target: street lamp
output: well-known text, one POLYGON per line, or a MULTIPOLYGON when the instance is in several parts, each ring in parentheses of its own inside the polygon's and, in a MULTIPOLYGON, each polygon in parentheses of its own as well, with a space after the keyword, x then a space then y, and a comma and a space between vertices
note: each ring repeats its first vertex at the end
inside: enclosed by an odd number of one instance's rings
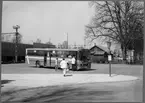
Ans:
POLYGON ((67 34, 67 50, 68 48, 68 32, 67 34))
POLYGON ((111 46, 111 42, 109 40, 107 43, 107 46, 109 50, 108 60, 109 62, 109 75, 111 78, 111 52, 110 48, 111 46))
POLYGON ((17 52, 18 40, 18 34, 19 36, 18 29, 21 27, 18 25, 14 26, 13 25, 13 29, 17 30, 16 31, 15 35, 16 35, 15 48, 15 61, 17 64, 18 57, 17 56, 17 52))

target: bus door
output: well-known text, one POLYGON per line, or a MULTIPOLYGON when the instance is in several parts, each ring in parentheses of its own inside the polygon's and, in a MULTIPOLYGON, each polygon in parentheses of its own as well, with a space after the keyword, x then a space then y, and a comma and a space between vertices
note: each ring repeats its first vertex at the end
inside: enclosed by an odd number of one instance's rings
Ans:
POLYGON ((76 51, 75 60, 76 58, 76 62, 75 65, 76 63, 75 67, 77 70, 78 66, 78 64, 77 60, 78 62, 78 57, 79 53, 80 52, 76 51))
POLYGON ((47 66, 47 52, 44 52, 44 66, 47 66))
POLYGON ((56 51, 50 51, 48 52, 49 58, 48 57, 49 63, 50 68, 51 67, 55 66, 56 53, 56 51))
POLYGON ((77 70, 78 66, 76 65, 78 65, 77 60, 78 62, 78 53, 79 55, 78 51, 74 51, 72 56, 76 57, 75 58, 75 64, 73 68, 75 70, 77 70))
POLYGON ((47 54, 47 66, 51 66, 51 51, 48 51, 47 54))

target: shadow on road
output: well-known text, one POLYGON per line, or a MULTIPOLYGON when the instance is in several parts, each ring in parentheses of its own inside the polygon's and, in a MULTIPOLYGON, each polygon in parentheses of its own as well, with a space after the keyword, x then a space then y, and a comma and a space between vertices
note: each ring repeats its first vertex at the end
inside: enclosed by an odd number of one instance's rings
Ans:
MULTIPOLYGON (((42 94, 44 93, 39 93, 39 96, 38 94, 35 96, 23 99, 22 102, 37 102, 35 101, 43 103, 44 102, 54 102, 67 101, 76 100, 74 99, 78 100, 80 99, 81 101, 86 100, 87 100, 87 97, 94 96, 92 97, 97 98, 101 100, 103 98, 99 98, 102 96, 106 96, 106 99, 113 100, 112 98, 108 98, 108 95, 112 95, 113 93, 113 91, 91 91, 85 90, 81 88, 76 88, 70 89, 72 88, 65 88, 67 89, 57 90, 55 91, 49 94, 50 93, 46 94, 48 93, 42 94), (85 99, 81 99, 82 97, 86 97, 85 99)), ((103 99, 105 99, 104 97, 103 99)))
POLYGON ((11 82, 15 80, 1 80, 1 85, 2 83, 1 87, 4 87, 3 83, 4 84, 6 84, 11 82))
POLYGON ((83 68, 77 71, 89 71, 98 70, 96 69, 87 69, 83 68))
POLYGON ((15 80, 1 80, 1 84, 6 84, 11 82, 15 80))
MULTIPOLYGON (((32 68, 38 68, 51 69, 55 69, 55 67, 48 67, 50 66, 45 67, 41 66, 42 67, 30 66, 32 68)), ((57 68, 60 69, 62 68, 57 68)))
POLYGON ((65 76, 67 77, 68 76, 74 76, 71 74, 66 74, 65 76))
MULTIPOLYGON (((47 66, 48 67, 42 67, 30 66, 32 68, 37 68, 50 69, 55 69, 55 67, 51 67, 47 66)), ((98 69, 90 69, 82 68, 76 71, 91 71, 96 70, 98 69)), ((63 70, 60 68, 58 68, 58 70, 63 70)), ((73 70, 69 70, 72 71, 73 71, 73 70)), ((77 70, 74 70, 75 71, 77 70)))

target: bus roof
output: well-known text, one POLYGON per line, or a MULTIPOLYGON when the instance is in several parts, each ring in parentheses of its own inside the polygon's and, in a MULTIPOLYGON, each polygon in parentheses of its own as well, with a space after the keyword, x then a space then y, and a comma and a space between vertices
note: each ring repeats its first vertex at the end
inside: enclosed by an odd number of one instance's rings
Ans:
POLYGON ((37 50, 50 51, 54 51, 52 50, 57 51, 79 51, 81 49, 66 49, 54 48, 26 48, 26 50, 37 50))

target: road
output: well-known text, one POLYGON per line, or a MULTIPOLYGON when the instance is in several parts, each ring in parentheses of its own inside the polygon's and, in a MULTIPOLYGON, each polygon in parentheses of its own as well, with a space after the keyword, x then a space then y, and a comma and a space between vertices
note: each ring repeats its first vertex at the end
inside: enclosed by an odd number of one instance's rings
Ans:
MULTIPOLYGON (((6 98, 12 98, 11 101, 30 102, 36 102, 40 103, 47 102, 94 102, 142 102, 142 91, 143 85, 142 81, 143 73, 143 66, 141 65, 133 65, 117 64, 113 64, 112 67, 112 73, 114 74, 118 74, 136 76, 140 78, 139 80, 133 81, 122 82, 104 83, 92 83, 80 84, 72 85, 52 86, 25 90, 21 90, 16 92, 12 92, 7 95, 4 94, 6 93, 2 93, 2 99, 3 97, 6 101, 6 98)), ((63 72, 60 70, 56 72, 55 73, 54 69, 46 68, 37 68, 30 66, 26 64, 10 64, 6 65, 2 65, 2 73, 5 74, 17 74, 15 73, 22 74, 50 74, 54 73, 56 74, 60 74, 63 72)), ((92 64, 92 69, 88 70, 74 71, 74 74, 93 74, 108 73, 108 64, 92 64)))
MULTIPOLYGON (((51 73, 59 74, 63 72, 60 70, 56 72, 55 72, 54 68, 36 68, 36 67, 32 65, 33 66, 23 63, 21 64, 6 64, 2 65, 2 70, 1 70, 3 74, 50 74, 48 73, 53 74, 51 73)), ((134 65, 118 64, 112 64, 112 70, 111 70, 113 74, 120 74, 127 75, 138 76, 142 76, 143 74, 143 65, 134 65)), ((89 74, 87 73, 91 74, 104 73, 108 73, 109 69, 109 65, 107 64, 92 64, 91 68, 90 70, 86 70, 74 71, 74 73, 81 74, 89 74)))

